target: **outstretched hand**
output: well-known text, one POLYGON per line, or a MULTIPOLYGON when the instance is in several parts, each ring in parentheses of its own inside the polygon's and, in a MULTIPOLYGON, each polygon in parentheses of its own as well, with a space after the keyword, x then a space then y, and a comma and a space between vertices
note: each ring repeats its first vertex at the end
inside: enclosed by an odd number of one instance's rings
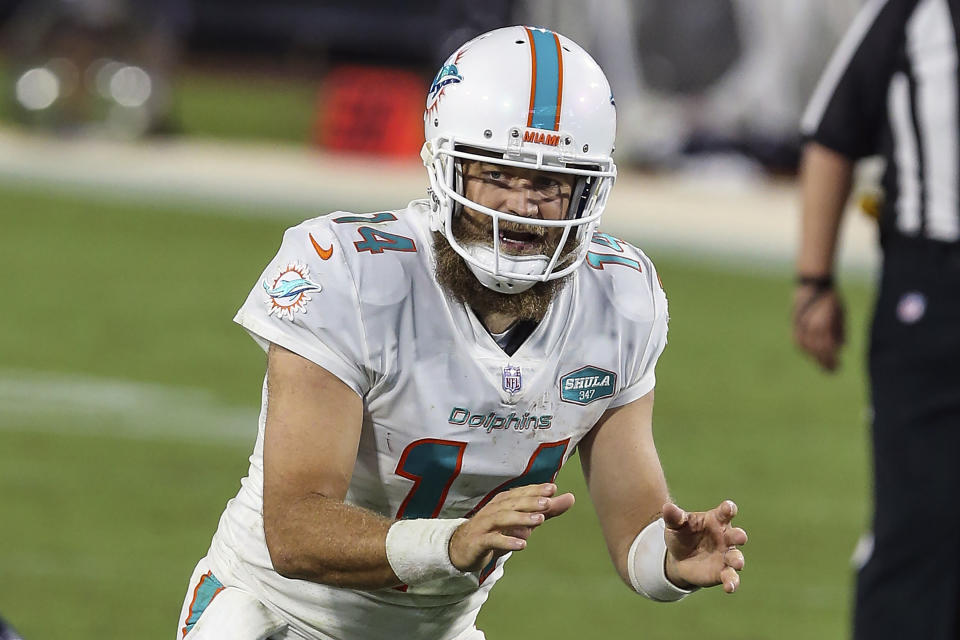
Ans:
POLYGON ((687 512, 671 502, 663 506, 663 519, 666 526, 665 539, 667 547, 666 572, 668 579, 681 588, 706 587, 722 584, 725 592, 732 593, 738 588, 740 581, 739 572, 744 566, 744 556, 738 547, 747 542, 747 534, 743 529, 730 525, 737 512, 737 505, 728 499, 706 512, 687 512))
POLYGON ((498 494, 466 522, 460 525, 453 534, 449 546, 449 556, 452 564, 462 571, 479 571, 494 559, 513 551, 523 550, 531 533, 548 519, 561 515, 574 505, 574 496, 570 493, 556 495, 557 487, 553 482, 519 487, 498 494))

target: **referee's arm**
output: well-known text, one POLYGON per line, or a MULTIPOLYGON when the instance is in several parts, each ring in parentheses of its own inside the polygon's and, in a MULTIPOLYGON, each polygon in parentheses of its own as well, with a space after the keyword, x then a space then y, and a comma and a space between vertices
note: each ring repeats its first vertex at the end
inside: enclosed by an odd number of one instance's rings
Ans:
POLYGON ((802 203, 799 245, 796 262, 797 274, 811 282, 819 278, 825 282, 831 277, 840 222, 851 188, 854 161, 848 157, 816 142, 807 142, 803 151, 800 182, 802 203))
POLYGON ((841 301, 833 286, 833 270, 840 223, 850 191, 853 166, 856 159, 876 152, 878 134, 885 120, 887 87, 897 61, 897 53, 903 40, 904 25, 917 0, 870 0, 857 15, 827 66, 805 112, 802 123, 802 133, 806 141, 801 164, 801 190, 802 202, 799 244, 796 260, 797 283, 794 295, 793 336, 795 343, 826 371, 837 369, 839 351, 845 340, 844 314, 841 301))
POLYGON ((801 169, 802 212, 799 248, 796 261, 798 278, 794 295, 793 338, 798 347, 812 357, 825 371, 834 371, 838 365, 838 354, 845 340, 844 315, 841 301, 833 286, 832 270, 840 221, 850 191, 853 160, 814 141, 805 146, 801 169))

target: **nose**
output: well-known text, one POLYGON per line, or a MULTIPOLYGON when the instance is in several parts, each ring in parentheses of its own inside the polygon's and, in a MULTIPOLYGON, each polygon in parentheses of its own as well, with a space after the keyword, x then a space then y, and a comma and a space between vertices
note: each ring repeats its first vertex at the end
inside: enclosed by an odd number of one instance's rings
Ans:
POLYGON ((539 217, 539 203, 532 185, 529 181, 523 180, 513 185, 506 196, 505 209, 506 213, 531 218, 539 217))

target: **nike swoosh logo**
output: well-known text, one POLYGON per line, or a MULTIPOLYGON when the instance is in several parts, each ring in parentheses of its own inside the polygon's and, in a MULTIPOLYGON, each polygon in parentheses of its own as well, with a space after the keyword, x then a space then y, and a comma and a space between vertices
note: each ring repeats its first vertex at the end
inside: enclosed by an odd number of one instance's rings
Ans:
POLYGON ((322 248, 313 237, 312 234, 308 234, 312 244, 315 250, 319 257, 323 260, 329 260, 333 253, 333 247, 332 245, 327 249, 322 248))

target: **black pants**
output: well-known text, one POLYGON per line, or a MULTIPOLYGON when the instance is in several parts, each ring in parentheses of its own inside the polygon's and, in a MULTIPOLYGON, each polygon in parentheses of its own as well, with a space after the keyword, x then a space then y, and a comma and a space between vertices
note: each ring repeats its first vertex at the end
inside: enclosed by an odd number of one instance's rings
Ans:
POLYGON ((958 602, 960 595, 960 247, 903 244, 886 247, 882 280, 872 328, 869 363, 873 409, 874 499, 874 551, 857 578, 854 636, 857 640, 900 639, 959 639, 958 602))

